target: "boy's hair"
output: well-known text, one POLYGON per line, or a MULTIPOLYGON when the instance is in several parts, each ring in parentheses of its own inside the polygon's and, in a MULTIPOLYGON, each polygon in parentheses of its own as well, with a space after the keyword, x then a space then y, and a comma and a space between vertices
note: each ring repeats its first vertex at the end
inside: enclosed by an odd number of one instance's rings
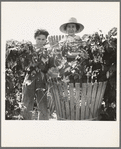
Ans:
MULTIPOLYGON (((76 25, 77 32, 79 30, 80 26, 77 24, 73 23, 72 24, 74 24, 76 25)), ((66 30, 67 29, 67 25, 70 24, 71 24, 72 23, 70 23, 67 24, 66 24, 64 29, 66 30)))
POLYGON ((47 38, 49 34, 47 30, 43 29, 37 29, 34 34, 34 38, 35 38, 40 35, 45 35, 46 37, 47 38))

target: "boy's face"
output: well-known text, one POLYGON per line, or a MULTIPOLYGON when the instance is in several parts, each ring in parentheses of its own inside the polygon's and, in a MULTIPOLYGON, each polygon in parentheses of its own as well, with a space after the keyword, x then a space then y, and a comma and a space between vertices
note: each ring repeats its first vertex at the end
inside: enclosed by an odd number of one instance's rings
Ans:
POLYGON ((72 35, 71 36, 75 35, 76 30, 77 32, 76 24, 67 24, 66 30, 68 35, 72 35))
POLYGON ((40 35, 35 38, 36 42, 36 44, 40 46, 41 47, 45 45, 47 40, 46 36, 41 34, 42 35, 40 35))

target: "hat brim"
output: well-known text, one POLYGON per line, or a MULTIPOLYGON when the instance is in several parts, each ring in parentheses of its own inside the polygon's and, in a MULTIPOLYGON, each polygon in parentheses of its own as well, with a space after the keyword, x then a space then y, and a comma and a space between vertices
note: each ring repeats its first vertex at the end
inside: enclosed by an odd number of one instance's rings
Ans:
POLYGON ((67 33, 65 29, 66 25, 69 24, 75 24, 79 26, 79 29, 74 33, 80 33, 84 28, 84 26, 83 25, 79 23, 72 22, 70 23, 65 23, 61 25, 59 29, 60 29, 61 32, 66 33, 67 33))

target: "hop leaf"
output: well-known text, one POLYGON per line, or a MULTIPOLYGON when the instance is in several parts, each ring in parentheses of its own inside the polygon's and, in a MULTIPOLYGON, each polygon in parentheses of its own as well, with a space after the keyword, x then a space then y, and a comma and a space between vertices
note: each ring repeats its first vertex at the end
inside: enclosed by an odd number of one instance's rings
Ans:
POLYGON ((115 27, 111 29, 108 33, 109 36, 116 36, 117 34, 117 28, 115 27))

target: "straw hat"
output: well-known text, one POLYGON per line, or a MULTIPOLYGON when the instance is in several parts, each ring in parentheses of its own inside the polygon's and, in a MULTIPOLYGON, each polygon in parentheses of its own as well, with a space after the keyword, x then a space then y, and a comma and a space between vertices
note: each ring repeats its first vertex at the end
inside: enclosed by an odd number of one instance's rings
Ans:
POLYGON ((61 25, 59 29, 60 29, 61 32, 66 33, 67 33, 66 30, 66 28, 65 28, 67 24, 72 24, 70 23, 76 24, 76 27, 77 25, 79 29, 75 32, 77 33, 81 32, 84 28, 84 26, 82 24, 78 23, 76 18, 72 17, 68 20, 68 22, 61 25))

